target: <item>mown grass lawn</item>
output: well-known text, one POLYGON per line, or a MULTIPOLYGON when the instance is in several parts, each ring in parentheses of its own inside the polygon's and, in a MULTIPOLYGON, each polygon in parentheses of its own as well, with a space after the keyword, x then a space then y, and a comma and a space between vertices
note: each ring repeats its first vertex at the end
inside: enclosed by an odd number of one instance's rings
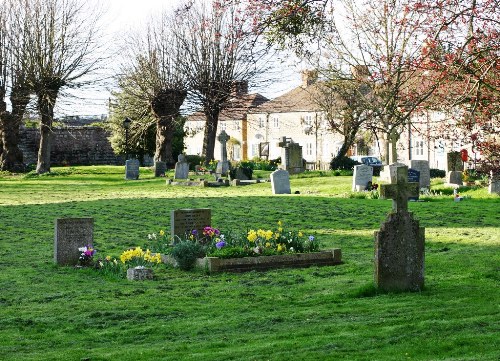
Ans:
POLYGON ((272 196, 270 183, 241 187, 220 188, 168 187, 163 179, 154 179, 150 171, 142 168, 140 181, 123 181, 123 167, 83 167, 70 169, 54 169, 57 175, 38 177, 0 175, 0 360, 500 360, 500 197, 486 194, 484 189, 463 191, 472 198, 456 203, 448 196, 430 198, 428 202, 411 202, 409 206, 426 230, 426 288, 420 293, 380 294, 373 291, 373 235, 391 208, 391 201, 347 198, 351 177, 292 178, 292 191, 299 190, 300 194, 272 196), (280 219, 289 227, 315 233, 326 248, 342 247, 344 264, 340 266, 237 274, 206 274, 161 267, 153 281, 133 282, 102 275, 93 270, 58 267, 53 264, 54 219, 66 217, 95 217, 94 239, 100 254, 117 256, 125 248, 144 244, 148 233, 168 229, 171 209, 211 207, 212 223, 223 230, 244 231, 248 228, 270 228, 280 219))

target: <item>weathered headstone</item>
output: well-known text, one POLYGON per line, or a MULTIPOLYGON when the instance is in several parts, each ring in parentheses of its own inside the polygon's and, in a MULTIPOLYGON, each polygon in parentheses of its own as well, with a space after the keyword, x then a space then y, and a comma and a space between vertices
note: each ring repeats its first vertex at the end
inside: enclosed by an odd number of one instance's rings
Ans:
POLYGON ((291 194, 290 180, 288 171, 279 169, 271 173, 270 177, 271 181, 272 189, 273 194, 291 194))
POLYGON ((404 166, 405 164, 397 162, 389 165, 384 165, 381 170, 379 178, 380 181, 391 183, 395 182, 396 176, 394 172, 397 166, 404 166))
MULTIPOLYGON (((419 185, 419 190, 420 188, 420 172, 417 170, 410 168, 408 170, 408 182, 413 183, 418 183, 419 185)), ((418 200, 419 198, 419 193, 416 194, 418 195, 409 197, 410 200, 418 200)))
POLYGON ((55 220, 54 254, 54 260, 57 265, 68 265, 73 266, 78 264, 80 253, 79 248, 87 246, 93 246, 93 218, 63 218, 55 220))
POLYGON ((199 236, 202 236, 203 229, 208 226, 211 226, 211 209, 207 208, 202 208, 198 209, 180 209, 171 211, 171 235, 174 239, 175 236, 183 238, 185 236, 195 230, 199 236))
POLYGON ((446 166, 447 170, 446 177, 446 184, 453 186, 459 186, 463 185, 462 176, 463 169, 464 167, 464 163, 461 157, 461 152, 451 152, 447 154, 447 161, 446 166))
POLYGON ((223 129, 219 135, 218 135, 217 139, 221 144, 221 159, 217 164, 216 170, 216 174, 222 175, 226 175, 229 171, 230 170, 230 166, 229 162, 227 158, 227 141, 229 141, 230 137, 223 129))
POLYGON ((389 214, 387 219, 382 225, 380 230, 375 232, 375 282, 378 288, 387 291, 414 291, 421 290, 424 285, 424 255, 425 229, 419 226, 419 221, 414 219, 412 213, 408 212, 408 197, 418 196, 418 183, 407 183, 408 171, 407 166, 398 166, 393 172, 396 176, 396 183, 379 186, 381 199, 393 198, 393 211, 389 214))
POLYGON ((164 177, 167 169, 166 162, 160 161, 156 161, 154 164, 154 169, 155 177, 164 177))
POLYGON ((126 160, 125 173, 125 179, 128 180, 135 180, 139 179, 139 168, 140 164, 139 160, 135 159, 128 159, 130 160, 126 160))
POLYGON ((238 180, 247 180, 251 179, 251 177, 249 178, 242 167, 237 167, 235 170, 235 176, 234 178, 238 180))
POLYGON ((302 147, 298 143, 294 143, 291 139, 292 138, 282 137, 282 141, 278 143, 278 146, 282 148, 281 153, 281 169, 285 170, 289 172, 289 174, 295 174, 304 172, 304 165, 303 160, 302 147))
POLYGON ((462 172, 460 171, 448 171, 446 174, 446 184, 448 185, 455 186, 459 186, 463 185, 462 174, 462 172))
POLYGON ((495 194, 495 193, 500 195, 500 175, 495 176, 494 172, 492 170, 490 173, 489 185, 488 190, 489 194, 495 194))
POLYGON ((189 164, 186 160, 186 159, 185 155, 179 153, 178 158, 178 162, 176 162, 175 167, 175 173, 174 178, 177 179, 187 179, 189 174, 189 164))
POLYGON ((372 182, 373 174, 373 167, 364 164, 360 165, 354 166, 353 180, 352 185, 352 191, 363 191, 367 189, 367 185, 372 182))
POLYGON ((410 168, 416 170, 420 172, 419 181, 419 187, 422 188, 430 188, 430 169, 429 162, 426 160, 411 160, 410 163, 410 168))

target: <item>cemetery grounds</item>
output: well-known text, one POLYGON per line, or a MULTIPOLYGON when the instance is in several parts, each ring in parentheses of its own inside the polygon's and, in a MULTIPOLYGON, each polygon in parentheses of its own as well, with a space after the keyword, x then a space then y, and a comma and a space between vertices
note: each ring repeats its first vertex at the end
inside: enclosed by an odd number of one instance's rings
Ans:
POLYGON ((373 235, 391 209, 391 200, 370 199, 350 192, 352 178, 316 172, 291 177, 292 195, 272 195, 270 182, 241 187, 213 188, 166 186, 164 178, 154 178, 150 170, 142 167, 139 181, 125 181, 123 167, 53 168, 53 174, 42 176, 13 176, 0 173, 0 360, 415 360, 500 360, 500 197, 487 194, 485 189, 461 189, 462 202, 453 202, 452 191, 433 179, 433 189, 446 193, 423 197, 426 202, 410 202, 409 207, 426 231, 425 262, 425 289, 415 293, 379 293, 373 286, 373 235), (117 256, 126 248, 145 244, 149 233, 169 230, 169 212, 175 208, 212 208, 212 225, 225 232, 274 227, 279 220, 291 228, 316 235, 324 248, 341 248, 344 263, 338 266, 286 269, 238 274, 206 274, 200 271, 187 272, 165 267, 155 270, 155 280, 138 282, 101 274, 95 270, 55 266, 53 260, 54 222, 57 217, 94 217, 94 243, 100 256, 117 256))

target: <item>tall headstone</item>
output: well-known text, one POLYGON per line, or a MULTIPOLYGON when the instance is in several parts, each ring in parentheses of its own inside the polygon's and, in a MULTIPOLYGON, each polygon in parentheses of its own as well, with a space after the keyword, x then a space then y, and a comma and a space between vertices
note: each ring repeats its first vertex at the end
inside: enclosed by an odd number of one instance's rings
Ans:
POLYGON ((179 237, 183 240, 183 237, 195 230, 200 237, 202 236, 203 230, 206 226, 211 226, 211 209, 207 208, 202 208, 198 209, 180 209, 171 211, 171 234, 172 238, 179 237))
POLYGON ((373 176, 373 167, 364 164, 360 165, 354 166, 353 180, 352 185, 352 191, 362 191, 366 190, 369 183, 371 184, 373 176))
POLYGON ((164 177, 167 169, 166 162, 160 161, 155 161, 154 165, 154 169, 155 177, 164 177))
POLYGON ((271 181, 272 189, 273 194, 291 194, 290 180, 288 171, 280 169, 271 173, 270 177, 271 181))
POLYGON ((397 178, 395 183, 380 186, 380 195, 382 199, 393 199, 393 211, 389 214, 387 219, 382 225, 380 230, 375 232, 375 282, 378 288, 387 291, 417 291, 422 289, 424 285, 424 255, 425 229, 419 226, 419 221, 414 219, 413 214, 408 211, 408 198, 418 195, 419 183, 407 183, 408 171, 407 166, 399 166, 393 171, 397 178))
POLYGON ((461 157, 461 152, 451 152, 447 154, 447 161, 446 168, 447 166, 446 180, 446 184, 454 186, 459 186, 463 185, 462 177, 462 173, 464 168, 464 163, 461 157))
POLYGON ((56 219, 55 224, 54 253, 54 260, 56 264, 73 266, 78 264, 80 253, 79 248, 86 246, 93 246, 93 218, 62 218, 60 219, 56 219))
POLYGON ((225 175, 229 172, 230 168, 230 166, 229 162, 227 158, 227 141, 229 141, 230 137, 223 129, 219 135, 218 135, 217 139, 221 144, 221 159, 217 164, 216 170, 216 174, 221 175, 225 175))
POLYGON ((429 162, 426 160, 411 160, 410 163, 410 168, 416 170, 420 172, 419 177, 419 187, 422 188, 430 188, 430 169, 429 162))
POLYGON ((185 155, 179 153, 178 158, 178 162, 176 162, 175 167, 175 173, 174 178, 177 179, 187 179, 189 174, 189 164, 186 160, 186 159, 185 155))
POLYGON ((282 148, 281 153, 281 169, 285 170, 289 172, 289 174, 296 174, 304 172, 304 166, 303 159, 302 148, 299 144, 292 141, 291 138, 282 137, 281 141, 277 145, 282 148))
POLYGON ((140 164, 139 160, 135 159, 128 159, 130 160, 126 160, 125 173, 125 179, 128 180, 137 180, 139 177, 139 168, 140 164))

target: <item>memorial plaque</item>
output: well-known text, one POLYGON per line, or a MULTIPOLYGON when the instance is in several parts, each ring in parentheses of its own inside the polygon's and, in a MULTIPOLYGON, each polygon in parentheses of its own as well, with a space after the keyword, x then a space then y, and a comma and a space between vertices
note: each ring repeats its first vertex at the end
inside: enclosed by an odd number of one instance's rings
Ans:
POLYGON ((60 219, 56 219, 55 224, 54 255, 54 260, 57 265, 69 265, 73 266, 78 264, 79 258, 81 253, 78 248, 86 246, 93 246, 93 218, 64 218, 60 219))
POLYGON ((201 238, 204 227, 211 226, 211 209, 207 208, 202 208, 198 209, 187 209, 171 210, 171 235, 173 239, 175 236, 183 238, 188 234, 195 230, 201 238))

